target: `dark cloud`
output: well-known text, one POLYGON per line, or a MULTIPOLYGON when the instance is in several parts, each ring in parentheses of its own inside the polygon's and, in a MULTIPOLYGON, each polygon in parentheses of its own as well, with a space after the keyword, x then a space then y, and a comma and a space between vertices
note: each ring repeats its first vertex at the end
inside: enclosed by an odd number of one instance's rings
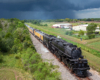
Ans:
POLYGON ((48 19, 60 19, 69 18, 73 18, 74 17, 75 19, 75 15, 74 12, 69 10, 70 11, 55 11, 51 12, 41 11, 33 12, 35 11, 26 11, 22 12, 24 11, 19 11, 15 12, 14 10, 14 12, 8 11, 1 11, 0 15, 2 15, 1 18, 18 18, 22 20, 23 19, 45 19, 43 20, 48 19))
POLYGON ((93 8, 100 8, 100 0, 96 1, 94 1, 89 4, 88 3, 85 7, 86 9, 93 8))
POLYGON ((12 11, 38 11, 42 9, 46 11, 50 11, 61 10, 81 10, 89 8, 99 8, 100 6, 99 4, 100 2, 99 0, 94 0, 96 1, 92 0, 83 0, 85 1, 81 0, 77 0, 73 1, 67 0, 24 0, 26 1, 22 0, 12 0, 8 2, 5 1, 9 1, 8 0, 4 0, 5 2, 4 2, 1 0, 0 3, 0 9, 12 11))
POLYGON ((25 10, 30 11, 31 10, 32 4, 29 2, 25 3, 27 2, 23 3, 22 2, 20 3, 0 3, 0 10, 4 10, 13 11, 27 11, 25 10))
POLYGON ((46 11, 62 10, 72 10, 76 8, 77 9, 76 7, 67 0, 68 1, 60 0, 34 0, 32 1, 31 1, 27 2, 29 1, 24 2, 20 2, 14 3, 15 2, 11 3, 13 2, 5 3, 0 2, 0 9, 12 11, 37 11, 41 9, 45 10, 46 11))
POLYGON ((67 18, 65 17, 72 18, 76 18, 74 11, 75 9, 75 11, 82 10, 90 8, 99 8, 100 6, 99 4, 100 2, 99 0, 8 0, 10 1, 6 0, 0 0, 0 17, 3 17, 4 15, 4 18, 17 17, 15 18, 24 19, 34 18, 37 19, 45 19, 52 18, 50 19, 59 18, 67 18))

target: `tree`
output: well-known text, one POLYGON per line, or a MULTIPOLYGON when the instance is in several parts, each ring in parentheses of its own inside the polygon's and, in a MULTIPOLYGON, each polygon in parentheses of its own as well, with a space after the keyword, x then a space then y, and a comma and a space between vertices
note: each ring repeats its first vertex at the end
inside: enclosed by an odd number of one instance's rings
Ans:
POLYGON ((79 33, 79 35, 84 35, 84 31, 80 30, 79 33))
POLYGON ((44 24, 44 26, 49 26, 46 24, 44 24))
POLYGON ((97 24, 92 23, 88 25, 86 29, 87 29, 87 31, 93 32, 93 30, 94 32, 97 26, 97 24))
POLYGON ((0 26, 1 30, 3 27, 0 21, 0 26))
POLYGON ((70 20, 71 19, 67 18, 64 20, 70 22, 70 20))
POLYGON ((90 39, 95 37, 95 34, 94 33, 96 29, 97 25, 97 24, 92 23, 88 25, 86 29, 87 30, 87 34, 89 38, 90 39))
POLYGON ((73 19, 73 22, 77 22, 78 20, 77 19, 73 19))

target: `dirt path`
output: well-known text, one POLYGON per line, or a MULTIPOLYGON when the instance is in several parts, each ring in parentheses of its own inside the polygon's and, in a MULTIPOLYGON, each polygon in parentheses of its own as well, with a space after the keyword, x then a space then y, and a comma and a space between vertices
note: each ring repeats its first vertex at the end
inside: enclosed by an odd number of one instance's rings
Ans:
MULTIPOLYGON (((58 71, 61 72, 61 76, 62 80, 77 80, 77 78, 69 72, 68 68, 67 70, 65 66, 61 64, 62 63, 58 61, 51 52, 48 51, 47 48, 44 47, 42 43, 40 43, 33 35, 29 35, 31 36, 31 41, 32 39, 33 44, 35 47, 38 53, 41 54, 41 59, 42 57, 43 61, 51 62, 54 66, 55 65, 59 66, 58 71)), ((90 79, 95 80, 100 80, 100 76, 99 73, 92 69, 91 68, 89 72, 88 70, 89 77, 90 79)))

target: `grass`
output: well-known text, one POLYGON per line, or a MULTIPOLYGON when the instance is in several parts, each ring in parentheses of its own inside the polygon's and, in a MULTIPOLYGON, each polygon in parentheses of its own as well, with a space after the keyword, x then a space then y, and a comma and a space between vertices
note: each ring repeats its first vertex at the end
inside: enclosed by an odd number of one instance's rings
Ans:
MULTIPOLYGON (((33 24, 35 24, 27 23, 28 25, 30 25, 31 27, 39 29, 39 30, 44 31, 45 33, 47 33, 47 34, 55 34, 55 35, 60 35, 63 38, 67 40, 70 42, 71 41, 72 42, 73 41, 73 42, 76 42, 77 44, 78 45, 78 43, 83 44, 83 45, 91 48, 91 45, 94 45, 93 47, 98 48, 99 51, 99 48, 100 48, 100 44, 98 44, 98 47, 95 47, 96 46, 96 43, 98 43, 99 40, 100 40, 100 38, 91 39, 91 40, 82 40, 82 41, 79 39, 72 37, 71 36, 65 35, 66 30, 65 29, 58 29, 58 28, 55 29, 55 28, 52 28, 49 26, 48 27, 44 27, 44 26, 38 26, 33 24), (94 43, 95 41, 96 43, 94 43), (88 44, 91 44, 91 45, 88 44), (96 41, 97 41, 97 42, 96 41), (94 43, 94 44, 93 43, 94 43)), ((98 56, 96 56, 90 53, 90 52, 87 52, 88 51, 82 50, 83 51, 83 55, 86 56, 86 58, 88 61, 90 66, 96 70, 100 72, 100 58, 98 56)), ((48 23, 49 24, 49 23, 48 23)), ((51 25, 51 24, 50 25, 51 25)))
POLYGON ((20 79, 23 80, 32 80, 32 74, 27 71, 27 72, 23 69, 22 64, 20 59, 15 59, 15 57, 13 57, 17 54, 8 54, 10 55, 7 54, 5 55, 3 55, 3 61, 4 62, 0 63, 0 80, 20 80, 20 79), (16 78, 17 75, 17 79, 16 78))
POLYGON ((87 44, 90 44, 91 43, 100 41, 100 36, 99 38, 89 39, 91 40, 86 40, 87 44))
POLYGON ((92 54, 83 50, 82 49, 82 53, 88 61, 88 62, 91 67, 99 72, 100 72, 100 58, 99 58, 96 56, 95 56, 92 54))
POLYGON ((0 80, 32 80, 32 76, 26 72, 21 69, 13 68, 1 68, 0 71, 0 80))
POLYGON ((0 80, 16 80, 15 77, 15 76, 13 71, 5 70, 0 70, 0 80))
POLYGON ((99 40, 94 42, 87 45, 88 46, 96 50, 100 51, 100 38, 99 40))

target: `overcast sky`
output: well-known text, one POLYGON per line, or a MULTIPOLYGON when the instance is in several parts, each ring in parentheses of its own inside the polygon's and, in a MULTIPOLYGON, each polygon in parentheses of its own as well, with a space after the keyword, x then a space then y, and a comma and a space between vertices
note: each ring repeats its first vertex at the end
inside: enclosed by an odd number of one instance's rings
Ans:
POLYGON ((58 19, 73 18, 71 19, 76 18, 100 18, 100 0, 0 0, 0 18, 12 18, 27 19, 58 19))

